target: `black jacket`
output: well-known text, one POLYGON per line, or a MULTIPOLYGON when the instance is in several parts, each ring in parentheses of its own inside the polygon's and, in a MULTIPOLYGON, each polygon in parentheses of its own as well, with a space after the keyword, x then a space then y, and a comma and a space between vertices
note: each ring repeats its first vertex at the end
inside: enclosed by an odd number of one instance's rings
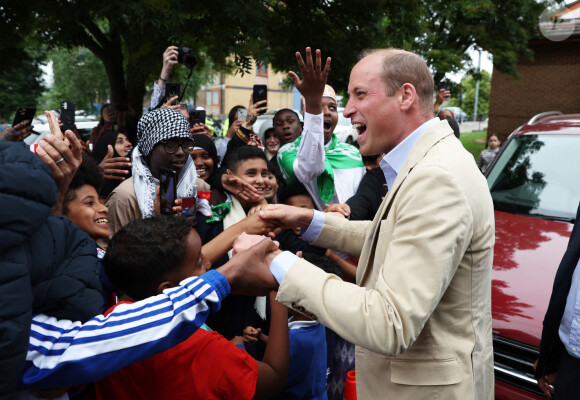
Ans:
POLYGON ((28 346, 32 314, 43 313, 61 319, 85 321, 103 311, 103 298, 101 294, 100 267, 96 254, 96 244, 89 236, 65 217, 50 215, 51 208, 57 197, 57 188, 49 169, 25 144, 0 141, 0 343, 0 397, 14 390, 20 378, 28 346))
POLYGON ((386 180, 383 172, 380 167, 376 167, 364 175, 354 196, 353 196, 346 201, 350 208, 351 212, 350 220, 372 220, 373 219, 381 204, 383 196, 383 184, 386 184, 386 180))
POLYGON ((576 217, 576 222, 572 231, 568 246, 557 271, 549 304, 543 323, 543 327, 540 348, 540 352, 535 377, 539 378, 545 375, 557 372, 562 352, 564 347, 559 337, 558 331, 565 309, 567 297, 571 286, 573 274, 580 258, 580 225, 578 222, 580 215, 580 205, 576 217))

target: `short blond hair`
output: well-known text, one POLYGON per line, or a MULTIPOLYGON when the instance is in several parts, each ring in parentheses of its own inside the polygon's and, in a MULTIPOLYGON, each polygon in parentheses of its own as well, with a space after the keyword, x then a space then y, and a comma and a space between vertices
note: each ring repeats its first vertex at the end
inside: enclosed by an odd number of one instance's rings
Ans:
POLYGON ((409 83, 413 85, 417 93, 423 110, 432 114, 433 106, 433 98, 434 82, 433 77, 426 63, 421 57, 414 53, 400 49, 392 48, 387 48, 383 49, 372 49, 364 50, 360 55, 361 60, 371 55, 378 54, 383 55, 383 59, 381 76, 385 84, 387 96, 393 96, 405 83, 409 83))

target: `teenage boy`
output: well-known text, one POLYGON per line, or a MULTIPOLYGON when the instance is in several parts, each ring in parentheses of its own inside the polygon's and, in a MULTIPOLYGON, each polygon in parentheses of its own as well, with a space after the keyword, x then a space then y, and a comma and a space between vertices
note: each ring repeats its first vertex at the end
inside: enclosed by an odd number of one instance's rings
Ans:
POLYGON ((320 124, 320 115, 305 115, 304 128, 301 136, 292 142, 282 146, 278 153, 277 158, 284 177, 288 184, 298 180, 305 185, 313 199, 318 210, 323 210, 326 204, 343 203, 355 194, 361 180, 365 173, 365 169, 359 152, 356 147, 340 142, 333 133, 338 121, 337 103, 335 91, 331 86, 326 84, 322 99, 322 111, 323 125, 320 124))
MULTIPOLYGON (((214 331, 200 329, 182 343, 166 351, 125 368, 97 383, 96 390, 98 399, 158 399, 162 398, 181 399, 243 399, 260 398, 277 394, 283 387, 286 381, 289 357, 288 352, 287 310, 271 296, 272 319, 270 337, 263 362, 257 362, 247 352, 214 331)), ((135 301, 164 292, 190 276, 200 276, 209 270, 210 264, 202 257, 200 237, 184 219, 165 216, 157 216, 150 219, 136 220, 128 224, 115 235, 111 242, 103 262, 106 271, 113 283, 131 299, 135 301)), ((234 341, 243 344, 241 337, 234 341)))
MULTIPOLYGON (((257 191, 258 195, 255 200, 246 200, 234 193, 230 196, 226 205, 230 209, 223 218, 214 216, 210 220, 200 212, 197 213, 198 224, 197 229, 204 245, 212 240, 229 228, 253 219, 260 220, 257 214, 246 218, 249 210, 263 201, 266 193, 266 189, 269 173, 266 156, 263 150, 254 146, 245 145, 236 148, 229 152, 225 161, 227 173, 250 185, 257 191)), ((262 297, 236 295, 226 299, 218 313, 212 315, 208 321, 209 325, 229 339, 241 334, 245 326, 250 325, 266 329, 266 299, 262 297)), ((227 262, 232 256, 232 250, 212 262, 212 267, 218 267, 227 262)), ((228 242, 230 250, 234 241, 233 240, 228 242)))

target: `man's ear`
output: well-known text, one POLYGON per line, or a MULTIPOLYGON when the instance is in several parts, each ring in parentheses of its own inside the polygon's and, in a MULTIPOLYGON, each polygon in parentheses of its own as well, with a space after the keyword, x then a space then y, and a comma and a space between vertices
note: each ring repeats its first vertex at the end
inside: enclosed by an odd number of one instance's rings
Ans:
POLYGON ((166 289, 168 289, 174 287, 174 286, 171 282, 167 281, 162 281, 157 287, 156 293, 159 294, 160 294, 166 289))
POLYGON ((232 175, 233 175, 233 172, 228 168, 226 171, 227 174, 232 175))
POLYGON ((412 105, 418 101, 418 96, 416 90, 413 85, 409 83, 405 83, 400 89, 401 103, 401 110, 406 111, 410 109, 412 105))

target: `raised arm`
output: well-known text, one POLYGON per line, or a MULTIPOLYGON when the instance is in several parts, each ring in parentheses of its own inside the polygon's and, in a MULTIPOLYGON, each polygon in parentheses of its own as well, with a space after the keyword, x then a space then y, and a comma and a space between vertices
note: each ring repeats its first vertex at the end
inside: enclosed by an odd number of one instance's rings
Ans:
POLYGON ((175 65, 178 64, 178 46, 169 46, 163 54, 163 66, 159 78, 155 81, 154 85, 154 89, 151 98, 151 109, 155 108, 159 106, 161 101, 165 95, 165 84, 167 83, 175 65))
POLYGON ((324 172, 325 162, 324 131, 322 113, 322 97, 329 72, 331 59, 327 58, 324 69, 322 69, 321 50, 316 50, 315 63, 313 60, 310 48, 306 48, 306 64, 298 51, 296 57, 302 76, 302 80, 293 72, 289 73, 293 80, 295 85, 304 97, 305 107, 304 125, 300 142, 294 159, 291 152, 286 152, 282 155, 283 167, 288 174, 291 169, 299 181, 306 184, 324 172))
POLYGON ((177 287, 167 290, 162 294, 134 303, 119 305, 108 316, 99 315, 84 323, 60 320, 40 314, 33 318, 28 352, 26 358, 26 364, 21 381, 22 388, 49 388, 81 384, 96 381, 127 366, 165 350, 183 341, 199 328, 210 313, 218 310, 222 301, 229 293, 230 287, 223 275, 216 271, 210 271, 201 277, 195 277, 185 280, 177 287))
MULTIPOLYGON (((216 262, 221 257, 233 248, 234 241, 244 232, 250 234, 263 235, 267 235, 275 231, 279 225, 277 221, 268 221, 261 218, 256 214, 247 217, 225 230, 216 237, 207 243, 202 248, 202 255, 212 263, 216 262)), ((274 234, 269 235, 274 237, 274 234)))
POLYGON ((288 373, 289 355, 288 316, 287 308, 283 305, 275 300, 275 292, 270 293, 271 315, 270 331, 264 356, 263 361, 258 363, 258 374, 255 394, 253 398, 261 398, 274 395, 278 393, 282 390, 286 383, 288 373))

